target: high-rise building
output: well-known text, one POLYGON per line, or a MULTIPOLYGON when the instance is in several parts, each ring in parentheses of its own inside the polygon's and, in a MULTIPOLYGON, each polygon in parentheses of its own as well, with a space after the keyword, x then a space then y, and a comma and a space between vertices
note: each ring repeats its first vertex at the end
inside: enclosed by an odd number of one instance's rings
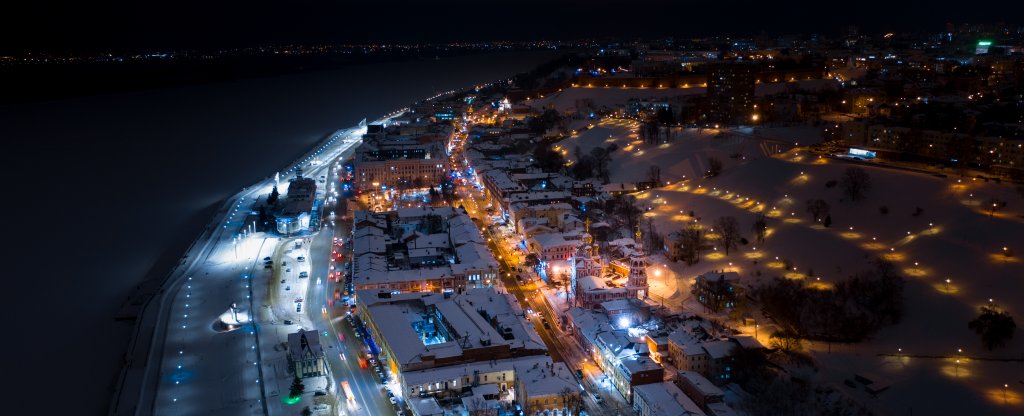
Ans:
POLYGON ((758 70, 755 64, 732 62, 728 63, 717 63, 709 66, 707 85, 708 110, 706 114, 708 122, 748 124, 751 120, 754 97, 755 80, 758 70))

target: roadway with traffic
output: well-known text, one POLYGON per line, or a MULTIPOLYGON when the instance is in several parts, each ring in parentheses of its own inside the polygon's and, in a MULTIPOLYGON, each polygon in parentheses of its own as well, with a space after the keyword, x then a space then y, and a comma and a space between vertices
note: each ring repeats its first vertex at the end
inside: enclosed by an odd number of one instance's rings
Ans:
POLYGON ((524 264, 525 252, 517 247, 514 234, 506 236, 495 230, 501 221, 494 215, 497 211, 484 189, 478 188, 477 179, 470 174, 471 168, 463 153, 468 139, 462 133, 455 141, 451 159, 453 168, 462 173, 467 181, 458 185, 459 202, 478 223, 500 265, 499 272, 503 286, 512 294, 523 308, 535 311, 528 318, 549 349, 549 353, 554 361, 564 362, 573 370, 579 369, 584 373, 584 379, 579 381, 587 386, 586 404, 588 415, 614 415, 630 413, 630 406, 614 388, 602 371, 589 357, 572 335, 562 330, 560 323, 564 321, 564 317, 552 310, 539 288, 545 284, 524 264))
MULTIPOLYGON (((194 414, 198 413, 239 414, 271 414, 274 406, 269 403, 264 377, 273 378, 275 368, 265 366, 260 338, 264 322, 227 328, 220 324, 220 316, 232 317, 231 304, 235 305, 243 318, 261 310, 265 305, 255 306, 256 292, 268 289, 260 278, 274 273, 259 266, 264 257, 280 257, 275 252, 283 239, 254 231, 258 199, 268 194, 278 181, 270 177, 229 198, 207 229, 192 245, 180 264, 170 274, 161 289, 145 307, 129 352, 129 363, 122 375, 110 414, 194 414)), ((282 182, 303 169, 305 176, 317 177, 332 164, 316 162, 333 160, 352 152, 366 128, 362 126, 338 131, 283 172, 282 182)))

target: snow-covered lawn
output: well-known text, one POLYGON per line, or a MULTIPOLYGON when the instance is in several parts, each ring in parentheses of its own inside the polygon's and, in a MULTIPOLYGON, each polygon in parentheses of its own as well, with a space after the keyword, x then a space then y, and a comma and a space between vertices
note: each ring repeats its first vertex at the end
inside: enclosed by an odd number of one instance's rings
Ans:
POLYGON ((593 123, 594 127, 558 143, 559 148, 565 150, 567 160, 575 160, 577 146, 583 154, 589 154, 594 147, 607 147, 614 143, 618 149, 611 154, 610 170, 610 181, 614 183, 645 181, 650 165, 660 166, 662 181, 675 182, 685 179, 700 177, 707 171, 709 158, 717 158, 726 169, 749 160, 779 151, 780 145, 762 143, 759 137, 804 137, 809 144, 820 129, 808 126, 796 127, 729 130, 721 129, 695 129, 673 128, 671 132, 664 131, 659 144, 646 144, 639 134, 639 124, 633 120, 606 118, 593 123))
MULTIPOLYGON (((833 347, 831 354, 825 353, 826 345, 813 345, 816 356, 824 365, 826 380, 840 384, 857 372, 873 372, 896 382, 875 401, 891 413, 906 413, 910 407, 920 414, 935 413, 1007 414, 1022 411, 1024 363, 973 360, 967 357, 1024 358, 1024 336, 1019 329, 1014 340, 1004 348, 990 352, 983 349, 977 336, 966 327, 979 308, 993 300, 1021 321, 1024 310, 1024 265, 1018 255, 1024 255, 1024 201, 1011 186, 910 173, 866 166, 873 185, 865 200, 854 203, 844 199, 839 185, 827 189, 826 182, 838 179, 849 164, 791 151, 775 157, 748 155, 746 160, 730 160, 718 178, 692 180, 639 194, 640 201, 653 207, 647 214, 663 234, 682 228, 691 210, 702 224, 709 226, 720 216, 734 216, 739 220, 741 233, 751 241, 729 255, 715 250, 691 268, 678 263, 669 265, 686 279, 712 269, 735 269, 752 281, 779 276, 803 279, 811 269, 824 286, 870 267, 871 260, 881 255, 894 263, 907 282, 905 316, 899 324, 884 328, 874 339, 852 346, 833 347), (832 225, 828 228, 812 223, 804 201, 821 198, 831 206, 832 225), (763 244, 754 243, 752 226, 757 211, 769 215, 769 236, 763 244), (949 359, 880 357, 878 353, 895 353, 901 349, 903 354, 955 356, 949 359), (983 208, 993 196, 1009 203, 993 215, 983 208), (790 260, 797 271, 783 271, 783 260, 790 260), (1008 404, 1002 404, 1003 383, 1008 384, 1008 404), (959 367, 955 363, 958 347, 964 349, 959 367), (1016 256, 1003 256, 1004 246, 1016 256), (922 210, 918 216, 912 215, 919 206, 922 210)), ((679 162, 693 157, 692 152, 715 153, 714 139, 697 141, 623 162, 612 170, 614 176, 622 170, 646 171, 641 166, 658 163, 668 181, 691 173, 679 162)), ((660 280, 651 291, 671 293, 660 280)))

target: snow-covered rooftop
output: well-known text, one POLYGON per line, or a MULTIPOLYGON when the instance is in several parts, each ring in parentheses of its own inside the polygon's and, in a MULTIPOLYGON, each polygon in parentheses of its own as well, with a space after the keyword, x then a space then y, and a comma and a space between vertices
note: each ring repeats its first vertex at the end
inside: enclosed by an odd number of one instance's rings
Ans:
POLYGON ((633 393, 649 407, 652 411, 651 415, 677 416, 681 415, 702 416, 707 415, 699 406, 677 387, 669 382, 662 382, 637 386, 633 387, 633 393))

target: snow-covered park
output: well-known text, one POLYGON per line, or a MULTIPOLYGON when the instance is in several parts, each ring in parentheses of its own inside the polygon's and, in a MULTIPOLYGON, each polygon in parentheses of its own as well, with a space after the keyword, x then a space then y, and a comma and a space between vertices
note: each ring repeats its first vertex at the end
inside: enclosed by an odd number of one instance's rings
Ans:
POLYGON ((812 269, 814 284, 826 289, 836 281, 869 269, 873 260, 880 257, 893 262, 906 283, 904 316, 898 324, 885 327, 871 339, 857 344, 808 346, 820 366, 819 381, 834 385, 881 414, 1021 414, 1024 410, 1024 342, 1019 323, 1015 338, 1004 347, 989 351, 983 348, 978 336, 966 326, 982 305, 997 304, 1021 322, 1024 302, 1024 198, 1014 186, 970 178, 946 177, 863 165, 872 185, 862 200, 852 203, 835 183, 852 164, 778 145, 777 141, 805 144, 818 140, 816 128, 808 126, 751 131, 681 130, 663 144, 646 144, 639 138, 635 121, 606 119, 575 137, 558 143, 571 160, 577 145, 583 153, 596 146, 617 145, 609 166, 611 183, 645 180, 650 165, 660 166, 662 181, 671 185, 635 195, 640 203, 651 208, 646 214, 663 235, 683 228, 688 220, 711 226, 718 217, 734 216, 749 243, 727 255, 720 251, 709 252, 694 266, 667 262, 666 278, 652 277, 652 293, 673 301, 687 298, 690 278, 713 269, 737 270, 751 284, 778 276, 804 280, 812 269), (873 399, 862 390, 846 388, 842 381, 867 372, 893 385, 873 399), (830 206, 831 226, 812 220, 805 201, 822 198, 830 206), (759 212, 768 216, 767 239, 756 244, 752 225, 759 212), (710 156, 722 160, 724 167, 719 177, 703 178, 710 156), (990 210, 993 198, 1007 205, 990 210), (791 264, 796 270, 784 270, 784 264, 791 264))

